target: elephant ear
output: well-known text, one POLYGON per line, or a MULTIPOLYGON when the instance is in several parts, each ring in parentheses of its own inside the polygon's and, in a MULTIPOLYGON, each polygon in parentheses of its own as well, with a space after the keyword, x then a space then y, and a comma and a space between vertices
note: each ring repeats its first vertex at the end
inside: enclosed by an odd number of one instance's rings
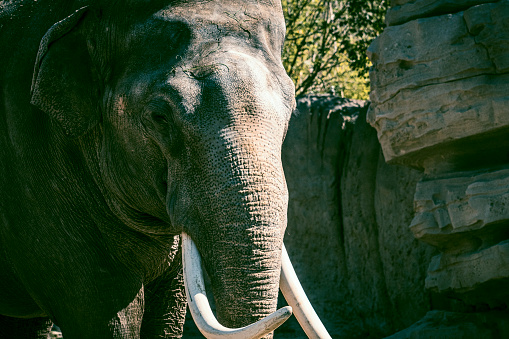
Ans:
POLYGON ((87 11, 87 7, 83 7, 64 19, 54 24, 47 32, 41 40, 33 74, 31 93, 31 103, 58 121, 66 134, 71 137, 78 137, 92 128, 100 121, 99 98, 99 90, 94 79, 95 75, 93 71, 92 64, 85 39, 79 33, 79 23, 87 11))

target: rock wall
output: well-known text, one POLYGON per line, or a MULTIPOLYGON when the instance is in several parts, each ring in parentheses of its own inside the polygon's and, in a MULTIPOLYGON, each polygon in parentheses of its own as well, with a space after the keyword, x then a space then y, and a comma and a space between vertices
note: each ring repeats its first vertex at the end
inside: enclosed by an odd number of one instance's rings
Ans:
MULTIPOLYGON (((288 226, 285 236, 285 243, 296 271, 315 309, 333 338, 381 338, 409 326, 424 316, 431 307, 431 293, 424 289, 427 265, 437 250, 416 240, 408 227, 413 217, 413 193, 421 174, 417 170, 385 164, 374 129, 366 123, 367 103, 326 96, 309 96, 299 100, 297 113, 292 118, 287 136, 283 146, 283 162, 290 195, 288 226)), ((306 338, 293 318, 274 333, 276 338, 306 338)))
POLYGON ((392 0, 386 19, 388 27, 372 44, 368 51, 373 64, 371 73, 372 93, 368 121, 375 128, 385 159, 388 163, 404 165, 422 171, 422 177, 414 189, 414 204, 415 216, 409 225, 416 239, 431 245, 440 252, 430 260, 424 286, 438 301, 433 307, 436 311, 431 312, 419 322, 394 336, 394 338, 431 338, 438 337, 461 338, 494 338, 509 337, 508 289, 509 283, 509 1, 455 0, 392 0))
POLYGON ((451 8, 452 3, 462 3, 453 14, 426 17, 431 14, 424 10, 417 19, 389 27, 373 42, 368 51, 374 65, 371 75, 372 90, 371 95, 372 106, 368 119, 376 129, 386 160, 392 163, 398 163, 423 169, 429 172, 442 172, 475 168, 507 163, 509 143, 509 116, 507 112, 509 87, 509 1, 502 1, 479 5, 460 11, 468 1, 422 1, 407 2, 388 11, 388 19, 410 7, 425 3, 447 6, 442 8, 451 8))

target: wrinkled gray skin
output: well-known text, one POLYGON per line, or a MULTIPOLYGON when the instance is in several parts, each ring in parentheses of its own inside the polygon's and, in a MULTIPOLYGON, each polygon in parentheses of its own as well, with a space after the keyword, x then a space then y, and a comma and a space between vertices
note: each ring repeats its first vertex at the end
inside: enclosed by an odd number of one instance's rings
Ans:
POLYGON ((180 337, 185 311, 178 233, 185 230, 195 241, 211 279, 220 322, 229 327, 244 326, 276 310, 282 241, 286 225, 287 193, 280 157, 281 147, 294 103, 294 87, 283 69, 280 57, 284 34, 284 21, 279 1, 157 1, 60 1, 39 0, 35 1, 0 1, 0 315, 0 338, 42 338, 52 320, 60 326, 65 338, 130 338, 180 337), (53 30, 48 33, 37 58, 40 41, 53 25, 53 30))

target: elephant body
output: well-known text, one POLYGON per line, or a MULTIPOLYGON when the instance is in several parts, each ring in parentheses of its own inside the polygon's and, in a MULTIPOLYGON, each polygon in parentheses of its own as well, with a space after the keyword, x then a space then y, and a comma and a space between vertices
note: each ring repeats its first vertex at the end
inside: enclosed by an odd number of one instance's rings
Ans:
POLYGON ((294 89, 281 64, 280 55, 285 31, 280 2, 252 1, 59 1, 0 1, 0 305, 0 338, 44 337, 52 320, 59 325, 65 338, 181 337, 186 305, 183 283, 179 236, 184 230, 196 243, 211 279, 220 322, 237 328, 275 311, 279 278, 281 245, 286 223, 287 192, 280 157, 281 146, 294 104, 294 89))

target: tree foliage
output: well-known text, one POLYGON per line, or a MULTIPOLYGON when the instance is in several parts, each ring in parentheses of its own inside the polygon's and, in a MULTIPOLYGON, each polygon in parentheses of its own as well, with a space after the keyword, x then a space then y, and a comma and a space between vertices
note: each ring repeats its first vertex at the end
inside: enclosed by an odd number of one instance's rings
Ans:
POLYGON ((348 98, 367 99, 369 90, 369 81, 368 76, 369 62, 366 55, 366 50, 370 43, 384 29, 384 19, 387 6, 387 0, 282 0, 287 28, 286 42, 283 51, 285 69, 295 82, 297 96, 311 92, 318 93, 334 91, 348 98))

